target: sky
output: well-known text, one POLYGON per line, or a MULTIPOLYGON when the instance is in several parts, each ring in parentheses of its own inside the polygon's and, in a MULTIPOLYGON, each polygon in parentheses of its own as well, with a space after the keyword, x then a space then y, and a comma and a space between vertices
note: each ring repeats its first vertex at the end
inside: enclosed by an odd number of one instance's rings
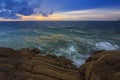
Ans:
POLYGON ((0 21, 113 21, 120 20, 120 0, 0 0, 0 21))

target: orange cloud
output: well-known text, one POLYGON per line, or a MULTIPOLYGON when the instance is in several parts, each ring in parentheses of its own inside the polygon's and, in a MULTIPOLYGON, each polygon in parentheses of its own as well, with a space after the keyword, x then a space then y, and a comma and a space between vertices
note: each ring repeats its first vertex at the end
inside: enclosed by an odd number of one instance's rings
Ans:
POLYGON ((56 14, 52 14, 54 15, 51 15, 47 17, 41 16, 42 15, 37 15, 25 16, 21 16, 21 20, 25 20, 23 21, 28 20, 34 20, 41 21, 45 21, 52 20, 50 21, 55 20, 60 20, 64 19, 64 16, 62 15, 56 14))

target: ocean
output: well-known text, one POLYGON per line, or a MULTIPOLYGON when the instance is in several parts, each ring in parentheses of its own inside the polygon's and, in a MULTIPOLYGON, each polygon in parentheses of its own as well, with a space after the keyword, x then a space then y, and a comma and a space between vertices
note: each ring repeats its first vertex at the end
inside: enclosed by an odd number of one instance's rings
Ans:
POLYGON ((39 48, 43 53, 45 55, 49 54, 59 56, 64 56, 71 60, 76 66, 79 66, 84 63, 85 60, 90 56, 92 52, 102 50, 120 50, 120 22, 118 21, 16 21, 14 22, 0 22, 0 47, 9 47, 17 50, 23 48, 39 48))

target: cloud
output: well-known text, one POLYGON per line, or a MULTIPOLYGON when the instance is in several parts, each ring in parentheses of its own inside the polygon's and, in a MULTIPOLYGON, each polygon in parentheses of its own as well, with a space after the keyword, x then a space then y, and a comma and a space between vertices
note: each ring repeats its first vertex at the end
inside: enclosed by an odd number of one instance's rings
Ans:
MULTIPOLYGON (((17 15, 22 17, 19 19, 14 19, 14 20, 18 21, 63 21, 61 20, 66 21, 71 21, 69 20, 76 21, 94 21, 98 20, 99 22, 99 20, 103 21, 107 20, 105 21, 109 21, 111 20, 115 21, 120 19, 120 10, 118 9, 114 9, 102 8, 104 9, 100 8, 102 9, 96 9, 82 10, 71 11, 61 12, 54 13, 53 15, 50 15, 47 17, 41 15, 35 14, 28 16, 17 14, 17 15)), ((14 21, 13 20, 13 19, 0 19, 0 21, 6 20, 10 21, 14 21)))
POLYGON ((47 16, 52 14, 54 12, 52 11, 44 11, 40 10, 41 8, 42 0, 0 0, 0 17, 7 19, 15 19, 20 18, 22 17, 17 15, 19 14, 25 16, 29 16, 33 14, 41 14, 43 16, 47 16), (38 10, 36 13, 36 8, 38 10))
MULTIPOLYGON (((118 9, 112 9, 106 8, 103 8, 99 9, 94 9, 84 10, 70 11, 65 12, 57 13, 60 17, 60 19, 67 20, 81 20, 85 21, 86 20, 91 20, 89 21, 94 20, 103 20, 101 21, 108 20, 119 20, 120 18, 120 10, 118 9)), ((52 16, 54 16, 53 14, 52 16)))
POLYGON ((84 10, 70 11, 64 12, 54 13, 54 14, 47 17, 36 15, 26 16, 22 16, 21 20, 50 20, 48 21, 52 20, 50 21, 55 20, 59 21, 64 20, 68 21, 73 20, 74 21, 75 20, 80 21, 78 20, 82 21, 86 21, 90 20, 88 21, 94 20, 92 21, 100 20, 104 21, 104 20, 108 21, 109 20, 119 20, 120 18, 120 10, 118 9, 90 9, 88 10, 84 10))

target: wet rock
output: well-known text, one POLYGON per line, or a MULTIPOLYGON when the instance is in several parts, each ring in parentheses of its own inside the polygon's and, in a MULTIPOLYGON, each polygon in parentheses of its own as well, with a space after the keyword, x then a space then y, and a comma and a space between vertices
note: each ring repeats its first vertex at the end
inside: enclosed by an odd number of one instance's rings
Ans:
POLYGON ((42 53, 41 52, 38 48, 34 48, 33 50, 32 48, 33 53, 38 54, 42 53))

